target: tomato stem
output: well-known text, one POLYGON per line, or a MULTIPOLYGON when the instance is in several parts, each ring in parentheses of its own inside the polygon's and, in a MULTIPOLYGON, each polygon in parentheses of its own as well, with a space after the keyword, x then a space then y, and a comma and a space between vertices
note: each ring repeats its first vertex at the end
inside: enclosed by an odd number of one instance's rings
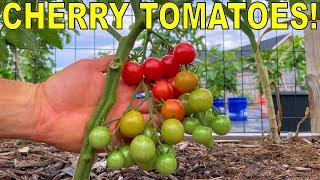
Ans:
POLYGON ((142 82, 139 83, 139 84, 132 95, 130 99, 130 101, 127 108, 125 112, 127 112, 131 110, 133 102, 136 98, 136 95, 141 88, 142 86, 142 82))
POLYGON ((173 47, 168 40, 156 32, 152 30, 150 30, 151 33, 155 35, 162 41, 166 44, 167 48, 170 49, 173 47))

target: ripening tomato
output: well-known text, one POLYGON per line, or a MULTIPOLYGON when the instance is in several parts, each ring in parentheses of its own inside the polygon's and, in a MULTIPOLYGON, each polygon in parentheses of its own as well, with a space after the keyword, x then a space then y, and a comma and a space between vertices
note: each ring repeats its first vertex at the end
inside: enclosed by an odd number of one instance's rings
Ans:
POLYGON ((172 145, 175 144, 180 143, 184 136, 184 128, 182 124, 179 120, 172 118, 164 121, 161 128, 161 136, 165 142, 172 145))
POLYGON ((158 80, 162 78, 164 74, 164 64, 158 58, 152 57, 150 57, 146 59, 143 64, 143 73, 146 78, 150 80, 154 80, 154 81, 158 80))
POLYGON ((182 93, 187 93, 192 91, 199 86, 199 80, 197 76, 193 73, 189 71, 183 71, 179 73, 178 73, 175 78, 175 86, 179 92, 180 91, 182 93))
POLYGON ((175 83, 175 77, 173 77, 168 80, 168 81, 171 85, 173 88, 174 94, 174 98, 178 98, 182 93, 176 88, 175 83))
POLYGON ((180 70, 180 65, 178 63, 174 62, 174 57, 171 55, 165 55, 162 59, 161 61, 163 62, 165 71, 164 76, 164 77, 169 78, 175 76, 180 70))
POLYGON ((174 49, 174 53, 173 51, 174 57, 174 61, 180 64, 189 64, 193 62, 195 60, 196 56, 196 51, 195 49, 190 43, 186 42, 180 42, 174 49))
POLYGON ((156 154, 156 147, 152 139, 144 135, 138 135, 140 136, 136 136, 132 141, 130 145, 130 149, 131 155, 134 161, 144 163, 150 161, 156 154))
POLYGON ((175 118, 181 121, 184 118, 185 114, 184 106, 183 105, 179 100, 175 99, 169 99, 167 100, 166 100, 161 109, 161 113, 164 118, 167 119, 171 118, 175 118))
POLYGON ((115 151, 111 153, 108 156, 106 161, 107 163, 108 168, 112 169, 110 170, 114 170, 121 169, 123 167, 124 167, 125 160, 121 152, 119 151, 115 151))
POLYGON ((144 131, 145 125, 145 121, 143 116, 140 112, 132 110, 132 111, 127 112, 120 120, 120 132, 125 136, 131 138, 136 136, 140 134, 144 131))
POLYGON ((171 84, 164 80, 160 80, 158 81, 157 81, 153 87, 152 92, 155 97, 160 100, 166 100, 172 98, 174 95, 173 86, 172 88, 171 84))
POLYGON ((89 134, 89 144, 94 148, 100 150, 104 148, 110 143, 112 135, 111 134, 108 128, 104 126, 98 126, 93 129, 92 130, 89 134))
POLYGON ((202 88, 195 90, 191 93, 190 94, 189 99, 188 99, 190 107, 196 112, 202 112, 207 110, 211 108, 213 103, 213 98, 212 94, 209 90, 202 88))
POLYGON ((126 62, 123 68, 122 74, 122 78, 125 83, 129 85, 138 85, 142 79, 143 77, 143 70, 142 66, 138 63, 134 61, 130 61, 126 62))
POLYGON ((177 164, 176 157, 173 156, 169 154, 164 154, 159 157, 158 158, 156 164, 156 168, 159 173, 165 176, 168 176, 174 173, 177 167, 177 164))

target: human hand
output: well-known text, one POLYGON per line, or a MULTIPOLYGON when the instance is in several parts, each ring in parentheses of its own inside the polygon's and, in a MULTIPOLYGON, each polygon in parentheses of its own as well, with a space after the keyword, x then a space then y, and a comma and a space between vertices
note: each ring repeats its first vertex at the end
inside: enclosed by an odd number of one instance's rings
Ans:
MULTIPOLYGON (((108 64, 113 58, 112 56, 108 56, 97 60, 81 60, 71 65, 55 75, 51 77, 45 82, 39 85, 39 89, 37 93, 38 104, 41 109, 38 116, 35 130, 34 139, 44 142, 68 151, 79 152, 82 142, 88 120, 95 110, 101 96, 105 82, 104 74, 107 69, 108 64)), ((117 99, 107 119, 112 120, 120 117, 126 109, 129 103, 130 99, 136 88, 135 86, 127 86, 121 79, 119 85, 117 92, 117 99)), ((143 105, 139 110, 140 112, 145 113, 144 116, 147 116, 147 106, 143 105)), ((136 105, 140 103, 137 99, 134 103, 136 105)))

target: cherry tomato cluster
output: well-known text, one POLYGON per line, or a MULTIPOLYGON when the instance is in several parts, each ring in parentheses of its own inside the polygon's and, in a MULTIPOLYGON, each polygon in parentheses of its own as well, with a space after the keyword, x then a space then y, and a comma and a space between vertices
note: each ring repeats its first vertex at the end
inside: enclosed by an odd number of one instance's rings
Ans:
MULTIPOLYGON (((114 148, 107 158, 107 166, 112 170, 129 167, 135 164, 142 170, 149 171, 156 169, 161 174, 167 176, 175 172, 177 165, 176 155, 174 145, 182 141, 184 137, 185 133, 192 135, 195 142, 211 147, 214 145, 213 132, 219 135, 225 135, 231 130, 231 122, 226 116, 220 115, 218 111, 212 108, 213 97, 210 91, 200 87, 198 76, 187 68, 194 62, 196 56, 196 52, 194 48, 190 43, 182 42, 175 47, 169 54, 164 56, 161 60, 155 57, 150 57, 145 60, 142 65, 134 61, 129 61, 125 63, 122 74, 122 78, 125 83, 129 85, 138 85, 144 87, 145 98, 149 105, 149 118, 147 119, 137 110, 130 107, 123 115, 117 124, 117 130, 123 139, 118 147, 114 148), (160 124, 155 121, 155 115, 160 116, 160 124)), ((103 149, 110 146, 111 139, 112 135, 108 128, 101 126, 93 128, 89 136, 89 142, 92 147, 96 149, 103 149)))

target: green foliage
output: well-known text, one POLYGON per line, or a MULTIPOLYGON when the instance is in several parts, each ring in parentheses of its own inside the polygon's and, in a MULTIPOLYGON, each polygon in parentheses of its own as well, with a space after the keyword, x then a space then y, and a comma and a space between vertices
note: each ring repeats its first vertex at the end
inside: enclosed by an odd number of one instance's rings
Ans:
MULTIPOLYGON (((304 38, 301 36, 294 36, 290 43, 280 45, 279 47, 273 50, 261 52, 264 63, 268 70, 270 83, 279 84, 282 76, 282 73, 286 71, 290 72, 297 71, 296 78, 296 83, 299 85, 301 89, 305 90, 307 89, 306 82, 306 65, 304 45, 304 38)), ((248 62, 244 67, 244 69, 252 72, 256 72, 255 63, 254 57, 249 57, 248 62)))
POLYGON ((237 73, 239 72, 241 65, 240 57, 232 51, 227 51, 223 52, 219 50, 217 46, 215 46, 210 49, 207 59, 211 61, 205 60, 201 61, 197 71, 197 74, 203 83, 207 82, 207 87, 211 92, 215 98, 222 97, 224 92, 228 92, 236 94, 237 92, 237 73))
MULTIPOLYGON (((46 27, 43 29, 38 29, 36 20, 32 24, 32 29, 25 29, 22 25, 19 29, 11 30, 2 26, 0 32, 0 77, 8 79, 14 79, 16 74, 16 70, 14 62, 14 52, 17 52, 19 59, 23 62, 20 62, 24 78, 28 81, 35 82, 39 82, 43 81, 51 75, 53 71, 54 65, 53 59, 49 57, 52 55, 51 49, 57 48, 62 49, 64 44, 70 42, 71 37, 66 30, 50 30, 46 27)), ((24 3, 27 2, 33 3, 32 7, 34 11, 36 7, 36 1, 28 0, 19 1, 17 0, 5 1, 1 1, 0 8, 2 9, 7 2, 16 2, 20 4, 24 10, 24 3)), ((22 20, 22 24, 24 24, 24 13, 20 12, 15 12, 11 13, 10 19, 14 20, 18 18, 22 20)), ((68 2, 82 2, 79 0, 68 0, 68 2)), ((2 21, 2 11, 0 11, 0 21, 2 21)), ((45 19, 45 24, 47 24, 48 19, 45 19)), ((44 17, 48 16, 47 11, 44 17)), ((60 19, 59 21, 64 21, 64 19, 60 19)), ((54 0, 47 0, 50 1, 54 0)))

